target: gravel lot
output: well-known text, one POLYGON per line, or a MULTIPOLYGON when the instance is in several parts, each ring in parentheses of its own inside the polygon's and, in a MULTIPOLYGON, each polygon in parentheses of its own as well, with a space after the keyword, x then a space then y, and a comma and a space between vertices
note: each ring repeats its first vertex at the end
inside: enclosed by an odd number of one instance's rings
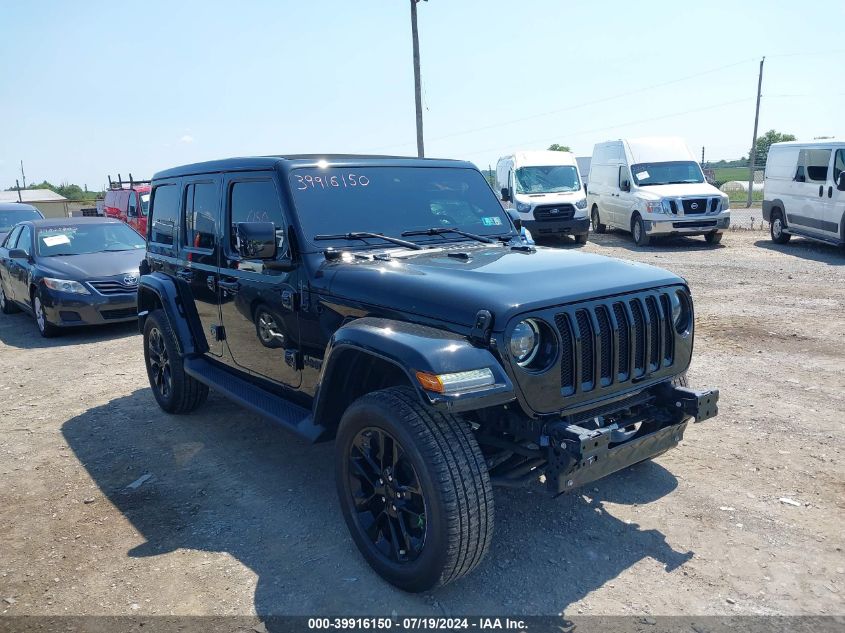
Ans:
POLYGON ((697 345, 690 378, 693 385, 721 388, 721 413, 716 419, 690 427, 679 449, 556 500, 537 490, 496 492, 496 533, 491 553, 474 575, 432 594, 408 595, 392 588, 370 571, 349 538, 335 499, 330 444, 312 447, 214 395, 196 414, 176 418, 160 412, 147 387, 140 338, 133 325, 78 331, 51 341, 40 338, 30 317, 0 315, 0 392, 4 401, 0 437, 0 613, 13 614, 492 614, 843 614, 845 589, 845 470, 843 466, 845 395, 845 252, 797 239, 787 246, 774 246, 763 231, 729 232, 718 248, 691 237, 638 250, 621 232, 593 237, 584 250, 656 264, 684 275, 692 286, 697 308, 697 345))

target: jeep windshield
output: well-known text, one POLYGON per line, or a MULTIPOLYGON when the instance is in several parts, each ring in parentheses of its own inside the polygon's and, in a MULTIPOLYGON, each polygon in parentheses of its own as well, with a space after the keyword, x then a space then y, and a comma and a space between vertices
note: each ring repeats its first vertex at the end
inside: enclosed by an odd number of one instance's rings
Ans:
POLYGON ((634 164, 631 169, 635 183, 640 186, 675 184, 689 184, 706 182, 698 163, 691 161, 673 161, 671 162, 662 162, 634 164))
POLYGON ((554 165, 556 166, 528 166, 518 168, 515 173, 515 183, 516 193, 523 194, 537 194, 571 192, 580 191, 581 184, 576 167, 571 166, 554 165))
MULTIPOLYGON (((514 232, 509 219, 482 175, 474 169, 439 167, 318 167, 292 169, 289 176, 290 187, 302 229, 308 241, 315 242, 315 237, 320 236, 320 249, 328 236, 336 236, 338 243, 350 246, 343 235, 349 234, 380 233, 394 238, 420 231, 412 238, 416 242, 438 242, 469 239, 463 233, 485 237, 510 236, 514 232), (439 231, 434 229, 453 229, 457 231, 439 231)), ((368 247, 384 247, 384 240, 374 239, 372 243, 362 240, 368 247)))

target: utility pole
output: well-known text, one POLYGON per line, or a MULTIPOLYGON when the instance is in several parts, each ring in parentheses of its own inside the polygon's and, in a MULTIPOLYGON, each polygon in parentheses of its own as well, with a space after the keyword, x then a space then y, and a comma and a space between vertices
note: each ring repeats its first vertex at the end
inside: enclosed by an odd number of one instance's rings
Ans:
POLYGON ((413 49, 413 56, 415 91, 416 117, 417 148, 418 157, 424 157, 423 124, 421 83, 420 72, 420 60, 417 17, 417 4, 420 0, 410 0, 411 6, 411 18, 413 49))
POLYGON ((752 204, 752 198, 754 179, 754 174, 756 162, 756 142, 757 138, 761 95, 761 91, 765 56, 760 60, 755 117, 752 143, 749 158, 749 178, 747 204, 746 208, 750 208, 752 204))
POLYGON ((21 160, 20 162, 22 179, 23 183, 23 187, 25 190, 27 186, 26 184, 26 180, 24 170, 23 161, 21 160))
POLYGON ((701 164, 702 168, 704 167, 705 159, 705 148, 706 147, 702 146, 701 160, 701 164))
POLYGON ((21 191, 20 183, 16 178, 16 186, 19 199, 19 202, 22 202, 21 191))

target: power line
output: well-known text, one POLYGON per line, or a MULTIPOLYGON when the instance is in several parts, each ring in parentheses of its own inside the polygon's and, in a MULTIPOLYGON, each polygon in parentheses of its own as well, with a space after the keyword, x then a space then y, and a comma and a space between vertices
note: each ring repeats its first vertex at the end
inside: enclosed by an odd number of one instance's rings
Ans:
MULTIPOLYGON (((746 97, 741 99, 730 101, 703 107, 659 116, 622 123, 607 127, 587 130, 583 130, 572 133, 561 133, 547 136, 543 138, 511 144, 512 145, 527 145, 536 143, 547 142, 563 136, 569 137, 593 133, 597 133, 622 127, 661 120, 709 110, 754 100, 754 97, 746 97)), ((500 150, 503 146, 497 146, 499 147, 461 153, 468 155, 490 152, 500 150)))
MULTIPOLYGON (((607 96, 596 100, 581 103, 554 110, 529 115, 479 127, 462 130, 429 139, 429 141, 436 141, 443 140, 477 132, 484 131, 535 119, 554 115, 642 93, 703 76, 755 61, 756 57, 739 61, 660 83, 647 86, 630 91, 607 96)), ((373 152, 396 147, 404 147, 412 143, 399 143, 375 147, 363 151, 368 152, 373 152)))

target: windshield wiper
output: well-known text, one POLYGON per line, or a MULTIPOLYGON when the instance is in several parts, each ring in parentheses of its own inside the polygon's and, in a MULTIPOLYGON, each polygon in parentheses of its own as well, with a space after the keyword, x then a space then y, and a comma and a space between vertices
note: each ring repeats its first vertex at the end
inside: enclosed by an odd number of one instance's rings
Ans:
POLYGON ((420 245, 413 242, 381 234, 370 232, 350 232, 343 234, 317 235, 312 238, 316 241, 339 240, 339 239, 350 240, 365 240, 369 238, 375 238, 382 239, 389 242, 415 250, 420 250, 424 248, 420 245))
POLYGON ((441 235, 445 233, 454 233, 462 236, 471 239, 484 243, 494 243, 495 240, 487 237, 463 231, 459 229, 448 227, 432 227, 431 229, 404 231, 401 236, 421 236, 425 235, 430 236, 441 235))

